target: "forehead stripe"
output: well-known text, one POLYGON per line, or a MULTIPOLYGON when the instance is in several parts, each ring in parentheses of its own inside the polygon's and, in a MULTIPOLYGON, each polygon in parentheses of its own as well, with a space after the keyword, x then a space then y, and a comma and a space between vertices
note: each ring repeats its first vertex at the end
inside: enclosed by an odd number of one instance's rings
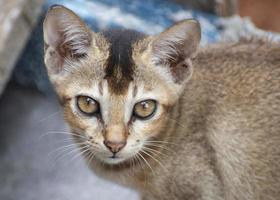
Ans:
POLYGON ((110 52, 107 62, 105 70, 105 74, 106 74, 104 78, 109 82, 109 88, 112 93, 119 94, 123 94, 127 92, 129 83, 133 80, 134 72, 135 65, 132 58, 133 44, 140 39, 144 38, 144 35, 138 32, 130 30, 119 30, 115 29, 113 30, 109 30, 102 33, 110 45, 110 52))

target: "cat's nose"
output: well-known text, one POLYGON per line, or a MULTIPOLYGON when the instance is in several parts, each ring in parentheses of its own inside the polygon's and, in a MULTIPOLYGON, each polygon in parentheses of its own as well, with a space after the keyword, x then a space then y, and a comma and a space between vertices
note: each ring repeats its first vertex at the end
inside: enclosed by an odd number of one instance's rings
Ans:
POLYGON ((126 144, 126 141, 120 142, 114 142, 106 140, 104 140, 104 145, 114 154, 118 153, 126 144))

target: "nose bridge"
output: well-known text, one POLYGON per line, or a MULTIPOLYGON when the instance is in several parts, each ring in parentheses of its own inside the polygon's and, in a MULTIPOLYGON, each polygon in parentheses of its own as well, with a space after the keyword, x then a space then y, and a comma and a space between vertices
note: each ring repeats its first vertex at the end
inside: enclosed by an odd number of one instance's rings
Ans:
POLYGON ((124 109, 123 111, 124 102, 122 98, 121 97, 111 96, 110 106, 109 108, 108 117, 108 121, 106 122, 104 138, 104 145, 114 154, 118 152, 126 145, 126 141, 128 134, 126 127, 124 123, 124 109))
POLYGON ((107 140, 113 142, 122 142, 126 140, 127 136, 127 132, 123 124, 112 124, 114 125, 110 125, 106 128, 105 135, 105 140, 107 140))
POLYGON ((109 125, 115 125, 122 124, 124 119, 123 100, 120 98, 115 97, 111 97, 109 109, 109 115, 107 123, 109 125))

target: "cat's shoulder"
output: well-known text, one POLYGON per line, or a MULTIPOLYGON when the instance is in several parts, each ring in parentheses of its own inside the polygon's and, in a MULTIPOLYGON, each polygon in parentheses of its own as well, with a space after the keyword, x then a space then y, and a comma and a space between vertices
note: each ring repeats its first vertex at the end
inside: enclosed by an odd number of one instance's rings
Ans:
POLYGON ((228 63, 230 66, 230 62, 233 65, 237 63, 244 64, 248 63, 252 64, 263 63, 275 64, 280 65, 280 41, 275 41, 269 38, 265 37, 241 37, 238 41, 232 42, 222 42, 215 44, 211 44, 200 48, 195 59, 194 58, 194 63, 199 64, 199 65, 204 64, 210 66, 216 66, 219 64, 228 63))
POLYGON ((250 37, 242 37, 237 41, 223 41, 218 43, 206 45, 206 46, 201 47, 198 53, 198 57, 208 56, 209 57, 210 55, 215 56, 221 56, 225 55, 225 56, 233 54, 239 54, 239 53, 251 55, 252 56, 257 55, 258 52, 263 53, 270 53, 274 51, 280 55, 280 41, 275 41, 268 37, 252 36, 250 37))

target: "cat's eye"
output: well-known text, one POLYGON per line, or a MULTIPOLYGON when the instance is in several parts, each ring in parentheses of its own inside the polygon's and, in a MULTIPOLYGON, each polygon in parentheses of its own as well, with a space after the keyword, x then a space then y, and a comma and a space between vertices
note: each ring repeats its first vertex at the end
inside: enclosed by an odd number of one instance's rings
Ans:
POLYGON ((86 96, 78 96, 77 99, 77 106, 79 110, 83 113, 87 114, 88 115, 93 115, 99 113, 100 111, 99 103, 97 101, 90 97, 86 96))
POLYGON ((157 106, 157 104, 155 100, 146 100, 139 102, 134 105, 133 114, 136 117, 142 119, 146 119, 150 117, 155 113, 157 106))

